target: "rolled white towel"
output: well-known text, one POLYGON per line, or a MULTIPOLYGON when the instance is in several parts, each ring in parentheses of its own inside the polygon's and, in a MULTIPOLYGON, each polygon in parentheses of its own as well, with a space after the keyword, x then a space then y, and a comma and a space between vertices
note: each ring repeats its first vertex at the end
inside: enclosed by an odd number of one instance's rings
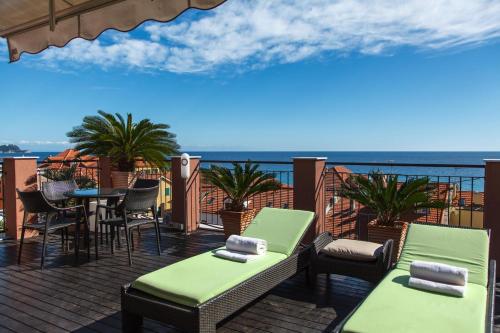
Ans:
POLYGON ((443 283, 432 281, 422 279, 414 277, 410 277, 409 282, 408 281, 409 286, 414 288, 438 293, 460 297, 464 297, 466 286, 462 286, 443 283))
POLYGON ((443 283, 457 285, 462 286, 466 285, 468 278, 468 270, 464 268, 449 265, 440 263, 423 261, 413 261, 410 266, 410 275, 417 278, 443 283))
POLYGON ((220 249, 215 251, 214 255, 217 257, 234 261, 238 262, 245 263, 249 261, 255 260, 263 256, 264 255, 250 254, 236 251, 232 251, 225 249, 220 249))
POLYGON ((226 242, 226 247, 228 250, 241 252, 253 254, 265 254, 267 250, 267 241, 262 239, 241 236, 235 235, 231 235, 226 242))

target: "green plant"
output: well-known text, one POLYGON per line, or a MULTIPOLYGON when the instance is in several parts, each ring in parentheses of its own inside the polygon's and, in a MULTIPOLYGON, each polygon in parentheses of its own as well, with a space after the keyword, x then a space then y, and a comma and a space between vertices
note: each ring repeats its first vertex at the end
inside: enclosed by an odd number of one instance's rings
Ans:
POLYGON ((73 180, 74 179, 77 184, 80 188, 93 188, 97 185, 95 180, 87 176, 78 174, 77 164, 74 164, 70 166, 60 169, 47 169, 43 171, 42 176, 50 180, 55 181, 73 180))
POLYGON ((135 161, 141 159, 155 167, 162 168, 166 166, 165 158, 169 155, 176 154, 179 148, 174 134, 168 131, 170 125, 164 124, 154 124, 148 119, 143 119, 138 122, 134 122, 131 114, 126 114, 126 119, 118 113, 114 115, 98 110, 98 116, 85 116, 82 125, 76 127, 67 134, 71 142, 76 144, 75 149, 79 150, 81 155, 94 155, 100 157, 109 156, 119 171, 134 171, 135 161))
POLYGON ((227 204, 227 209, 231 211, 236 211, 240 212, 245 210, 245 202, 254 195, 270 191, 279 190, 281 187, 278 181, 277 182, 273 175, 259 170, 259 164, 254 164, 248 161, 243 166, 237 163, 233 163, 233 170, 221 166, 211 165, 210 169, 203 170, 203 174, 207 181, 224 192, 231 201, 227 204))
POLYGON ((400 220, 402 215, 418 209, 427 208, 436 208, 441 209, 445 207, 445 203, 441 201, 432 199, 436 188, 430 181, 428 177, 416 178, 410 178, 403 182, 398 182, 398 175, 384 175, 377 171, 371 173, 367 176, 359 175, 351 175, 347 180, 342 183, 341 190, 341 195, 358 202, 373 211, 376 215, 377 223, 381 225, 389 226, 393 226, 395 222, 400 220))

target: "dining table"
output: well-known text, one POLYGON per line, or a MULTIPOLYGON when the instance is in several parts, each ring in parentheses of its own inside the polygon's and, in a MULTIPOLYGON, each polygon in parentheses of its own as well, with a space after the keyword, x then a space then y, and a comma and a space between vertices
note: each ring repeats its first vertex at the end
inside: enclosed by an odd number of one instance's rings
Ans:
MULTIPOLYGON (((100 200, 106 200, 110 199, 115 203, 115 208, 121 198, 122 199, 127 193, 127 188, 95 188, 77 189, 65 193, 66 197, 77 200, 79 203, 83 204, 88 213, 90 209, 90 201, 95 198, 97 201, 95 216, 94 231, 95 255, 96 261, 98 258, 98 214, 99 204, 100 200)), ((90 246, 90 232, 86 233, 86 241, 87 246, 90 246)), ((86 227, 88 231, 90 231, 90 227, 88 220, 86 227)))

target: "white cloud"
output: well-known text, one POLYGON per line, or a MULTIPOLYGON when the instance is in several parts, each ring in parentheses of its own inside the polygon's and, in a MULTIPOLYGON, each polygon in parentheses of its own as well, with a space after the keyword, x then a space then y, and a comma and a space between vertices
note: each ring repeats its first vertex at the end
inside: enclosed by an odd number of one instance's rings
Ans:
POLYGON ((141 38, 130 34, 113 33, 111 40, 106 42, 99 40, 92 42, 76 40, 65 48, 48 50, 40 56, 44 62, 58 65, 67 63, 94 64, 104 67, 121 66, 150 70, 158 69, 173 72, 209 72, 229 65, 241 70, 272 65, 278 63, 292 63, 320 55, 345 54, 356 52, 375 55, 393 52, 396 47, 409 46, 421 50, 437 51, 478 44, 500 37, 500 1, 484 0, 436 0, 432 1, 412 0, 401 1, 397 0, 232 0, 212 11, 204 12, 187 20, 183 18, 168 24, 151 23, 145 26, 141 38))

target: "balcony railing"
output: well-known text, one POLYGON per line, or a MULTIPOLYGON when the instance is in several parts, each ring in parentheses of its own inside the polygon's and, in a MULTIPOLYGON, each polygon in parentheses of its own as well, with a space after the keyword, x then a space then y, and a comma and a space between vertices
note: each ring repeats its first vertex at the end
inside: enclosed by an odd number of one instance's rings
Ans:
POLYGON ((445 209, 437 209, 433 208, 416 210, 408 213, 402 219, 409 222, 422 222, 483 228, 484 194, 484 165, 442 164, 373 163, 345 162, 328 162, 325 172, 326 210, 325 223, 326 229, 332 232, 336 237, 349 238, 366 238, 366 224, 375 218, 372 212, 355 201, 342 196, 340 190, 342 182, 346 180, 353 175, 362 175, 367 177, 370 171, 376 170, 385 175, 396 175, 401 183, 411 178, 427 177, 435 187, 428 195, 445 203, 445 209))
MULTIPOLYGON (((324 224, 326 230, 339 237, 364 238, 364 226, 375 217, 370 211, 358 203, 341 196, 340 189, 342 182, 352 175, 368 175, 370 171, 378 170, 387 175, 397 175, 401 183, 412 177, 428 177, 437 189, 432 195, 446 203, 445 209, 424 209, 412 212, 406 216, 405 220, 475 227, 483 227, 484 193, 484 165, 439 164, 376 163, 366 162, 327 162, 324 172, 325 211, 324 224)), ((248 199, 248 208, 260 210, 264 207, 287 208, 294 208, 293 162, 284 161, 252 161, 261 165, 260 169, 272 175, 281 185, 280 190, 267 192, 248 199)), ((46 181, 52 181, 47 176, 47 170, 63 172, 75 164, 74 178, 82 187, 99 186, 102 180, 98 160, 75 161, 49 162, 40 163, 32 181, 39 186, 46 181)), ((191 186, 199 187, 200 195, 196 210, 200 212, 200 223, 216 226, 222 226, 219 213, 227 199, 224 192, 207 183, 200 172, 200 180, 191 186)), ((136 177, 161 180, 158 202, 162 217, 168 216, 172 209, 172 186, 171 161, 163 170, 145 165, 136 167, 136 177)), ((211 160, 201 160, 201 169, 207 168, 214 164, 231 167, 233 163, 243 163, 247 161, 211 160)), ((4 200, 2 200, 3 188, 0 187, 0 211, 4 200)), ((3 184, 0 170, 0 185, 3 184)))

